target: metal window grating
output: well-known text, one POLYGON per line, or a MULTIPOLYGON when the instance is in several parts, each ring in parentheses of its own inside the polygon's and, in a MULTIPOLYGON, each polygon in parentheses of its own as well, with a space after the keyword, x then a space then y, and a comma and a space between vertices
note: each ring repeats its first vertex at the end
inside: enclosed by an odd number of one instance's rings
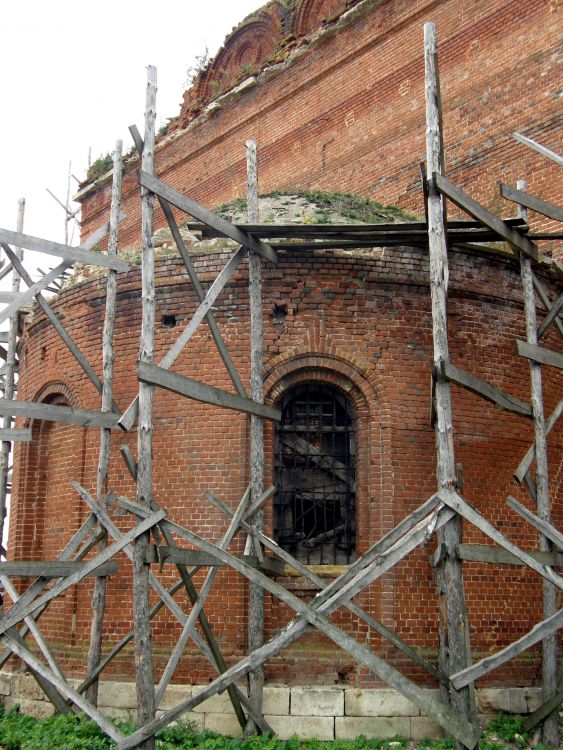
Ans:
POLYGON ((311 564, 347 564, 355 558, 355 435, 354 418, 348 401, 344 395, 327 385, 315 383, 305 383, 289 390, 284 396, 280 405, 282 416, 276 432, 275 459, 276 485, 277 490, 274 506, 274 530, 277 542, 301 561, 311 564))

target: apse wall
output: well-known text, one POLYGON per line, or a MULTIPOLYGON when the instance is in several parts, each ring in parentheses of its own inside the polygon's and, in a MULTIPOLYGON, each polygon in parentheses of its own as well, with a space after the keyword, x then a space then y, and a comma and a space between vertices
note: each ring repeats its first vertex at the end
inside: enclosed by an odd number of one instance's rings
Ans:
MULTIPOLYGON (((360 554, 436 491, 434 432, 430 422, 431 316, 426 250, 408 248, 387 248, 367 251, 281 251, 278 265, 264 265, 265 381, 266 402, 276 405, 293 385, 322 382, 344 395, 351 405, 356 427, 356 552, 360 554)), ((249 482, 247 417, 157 390, 154 411, 154 492, 170 517, 210 540, 219 540, 227 522, 202 496, 210 490, 234 509, 249 482)), ((450 333, 451 361, 522 399, 529 400, 528 363, 515 355, 514 338, 526 338, 517 264, 503 256, 454 250, 451 255, 450 333)), ((99 430, 33 424, 39 440, 16 447, 10 557, 54 559, 88 512, 69 482, 74 478, 95 493, 99 430)), ((532 442, 532 420, 502 412, 473 395, 453 387, 456 460, 463 464, 464 496, 515 542, 530 550, 537 543, 531 529, 505 507, 507 493, 525 499, 511 475, 532 442)), ((531 628, 541 607, 541 585, 534 573, 519 567, 495 567, 466 563, 464 569, 475 658, 517 639, 531 628)), ((360 605, 433 661, 437 645, 437 597, 429 547, 419 550, 357 598, 360 605)), ((36 311, 23 334, 20 361, 20 399, 41 401, 56 398, 80 408, 99 409, 98 394, 40 313, 36 311)), ((378 682, 318 633, 311 633, 267 663, 268 680, 290 684, 340 684, 372 687, 378 682)), ((138 357, 141 307, 139 267, 119 276, 115 342, 116 364, 114 399, 123 410, 139 390, 134 366, 138 357)), ((94 278, 63 290, 53 305, 71 336, 101 375, 100 356, 106 281, 94 278)), ((172 257, 158 261, 156 270, 157 312, 155 362, 163 356, 196 309, 197 300, 180 262, 172 257)), ((247 582, 236 574, 222 570, 205 609, 229 664, 246 652, 247 582)), ((248 382, 249 340, 246 261, 217 299, 217 321, 244 382, 248 382)), ((91 583, 70 591, 46 630, 55 640, 61 660, 72 667, 86 652, 89 635, 91 583)), ((172 369, 225 390, 233 389, 206 326, 202 325, 172 369)), ((129 562, 121 555, 119 575, 109 579, 106 643, 117 641, 131 628, 131 582, 129 562)), ((341 610, 335 618, 345 629, 417 680, 428 684, 428 677, 351 614, 341 610)), ((533 684, 538 674, 538 652, 533 650, 495 671, 484 683, 533 684)), ((136 451, 136 433, 114 432, 110 485, 116 494, 134 499, 135 490, 118 450, 123 442, 136 451)), ((155 665, 159 673, 180 627, 164 609, 154 622, 155 665)), ((202 684, 211 676, 208 665, 188 648, 174 681, 202 684)), ((230 255, 230 247, 192 256, 203 284, 211 281, 230 255)), ((271 636, 288 622, 292 612, 266 594, 266 636, 271 636)), ((553 487, 560 493, 561 430, 550 435, 553 487)), ((556 372, 544 367, 545 407, 549 414, 557 401, 556 372)), ((300 597, 311 598, 314 590, 302 579, 285 573, 279 580, 300 597)), ((268 423, 266 434, 266 481, 273 480, 274 427, 268 423)), ((127 651, 112 664, 109 675, 130 678, 133 660, 127 651)), ((465 542, 486 543, 481 534, 465 525, 465 542)), ((328 579, 343 570, 337 566, 319 568, 328 579)), ((272 533, 272 505, 267 505, 266 527, 272 533)), ((162 580, 172 582, 173 572, 165 566, 162 580)), ((130 528, 130 518, 116 517, 122 528, 130 528)))

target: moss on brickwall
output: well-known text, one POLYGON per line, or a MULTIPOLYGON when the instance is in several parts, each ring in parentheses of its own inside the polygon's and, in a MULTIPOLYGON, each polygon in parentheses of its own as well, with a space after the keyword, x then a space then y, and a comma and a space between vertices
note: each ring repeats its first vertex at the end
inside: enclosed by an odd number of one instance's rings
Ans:
MULTIPOLYGON (((313 223, 326 224, 343 222, 358 223, 392 223, 416 220, 417 217, 394 205, 385 205, 366 197, 351 193, 338 192, 328 192, 320 190, 289 189, 281 191, 276 191, 260 196, 260 220, 264 223, 288 223, 283 220, 290 217, 292 223, 313 223)), ((246 219, 247 203, 245 199, 239 198, 215 207, 214 211, 223 217, 236 223, 244 223, 246 219)))

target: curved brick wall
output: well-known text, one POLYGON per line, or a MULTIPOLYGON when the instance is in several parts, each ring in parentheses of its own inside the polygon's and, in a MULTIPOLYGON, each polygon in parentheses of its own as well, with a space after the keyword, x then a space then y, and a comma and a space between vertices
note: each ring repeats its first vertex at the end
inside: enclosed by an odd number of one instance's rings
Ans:
MULTIPOLYGON (((264 289, 266 393, 272 404, 294 383, 316 380, 330 383, 348 394, 357 422, 357 548, 360 553, 434 492, 435 486, 434 434, 429 422, 430 403, 431 319, 426 252, 408 247, 373 251, 281 253, 277 268, 265 263, 264 289)), ((225 530, 225 521, 201 496, 209 489, 234 507, 248 482, 248 420, 244 416, 159 391, 155 399, 155 494, 172 518, 215 541, 225 530)), ((54 559, 87 513, 69 483, 74 478, 94 492, 99 440, 98 430, 34 423, 34 443, 17 445, 10 533, 12 558, 54 559)), ((528 364, 515 356, 514 339, 525 337, 520 283, 516 265, 502 257, 453 251, 451 255, 450 334, 452 361, 523 399, 529 400, 528 364)), ((465 496, 516 542, 529 549, 535 545, 534 535, 504 505, 508 492, 524 500, 511 475, 532 441, 532 425, 525 419, 506 414, 469 393, 453 388, 456 459, 464 465, 465 496)), ((473 649, 477 655, 505 644, 526 632, 539 617, 542 589, 536 576, 519 567, 496 569, 467 562, 465 567, 473 649)), ((421 549, 358 598, 358 602, 423 653, 434 659, 437 640, 437 602, 428 549, 421 549)), ((84 408, 99 409, 99 397, 43 317, 31 319, 22 338, 19 398, 69 403, 84 408)), ((376 681, 319 635, 309 634, 267 664, 268 679, 298 684, 314 682, 373 686, 376 681)), ((116 357, 115 400, 123 409, 138 391, 135 376, 140 320, 140 271, 137 267, 119 278, 115 348, 116 357)), ((105 280, 93 279, 66 289, 53 304, 68 330, 99 373, 105 280)), ((178 261, 170 257, 156 264, 157 302, 156 361, 166 352, 196 307, 195 296, 178 261), (175 328, 163 325, 164 316, 176 316, 175 328)), ((82 664, 90 630, 90 582, 60 598, 42 619, 65 664, 82 664)), ((246 651, 246 581, 224 570, 219 575, 207 611, 228 662, 246 651)), ((249 363, 247 269, 245 262, 219 298, 216 313, 221 331, 246 382, 249 363)), ((231 386, 206 327, 202 326, 172 369, 224 389, 231 386)), ((128 562, 120 556, 121 572, 109 582, 107 641, 118 641, 130 628, 131 575, 128 562)), ((350 614, 340 611, 335 620, 419 681, 426 677, 350 614)), ((491 674, 489 682, 533 683, 539 674, 537 649, 491 674)), ((117 450, 123 441, 136 450, 136 433, 114 436, 111 488, 119 495, 134 497, 134 489, 117 450)), ((180 628, 163 609, 154 624, 156 667, 161 668, 180 628)), ((211 282, 231 252, 226 249, 193 257, 202 282, 211 282)), ((175 679, 201 684, 211 675, 201 658, 188 652, 175 679)), ((267 636, 277 631, 292 614, 266 594, 267 636)), ((553 485, 560 488, 561 428, 550 435, 553 485)), ((547 414, 557 401, 556 370, 544 368, 547 414)), ((132 654, 126 651, 109 674, 131 676, 132 654)), ((283 577, 283 583, 306 599, 313 593, 300 578, 283 577)), ((266 429, 267 475, 272 473, 273 429, 266 429)), ((465 528, 465 542, 486 542, 476 530, 465 528)), ((117 522, 126 529, 131 520, 122 516, 117 522)), ((544 345, 556 347, 550 333, 544 345)))

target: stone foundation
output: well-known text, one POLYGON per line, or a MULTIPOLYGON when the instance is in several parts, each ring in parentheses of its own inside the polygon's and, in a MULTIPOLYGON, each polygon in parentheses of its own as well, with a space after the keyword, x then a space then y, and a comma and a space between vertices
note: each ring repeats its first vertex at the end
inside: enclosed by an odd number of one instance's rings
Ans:
MULTIPOLYGON (((324 740, 347 739, 359 736, 385 738, 399 735, 415 740, 440 737, 444 734, 439 725, 421 713, 417 707, 394 690, 384 689, 361 689, 342 687, 293 687, 270 685, 264 688, 264 716, 274 731, 284 740, 293 735, 324 740)), ((541 706, 541 688, 486 688, 478 691, 479 720, 484 724, 499 711, 520 714, 531 713, 541 706)), ((7 710, 18 703, 24 713, 42 718, 52 714, 54 709, 30 675, 1 672, 0 677, 0 696, 7 710)), ((239 736, 241 732, 227 694, 223 693, 205 701, 183 717, 198 727, 230 736, 239 736)), ((105 716, 135 720, 135 687, 131 682, 100 682, 99 709, 105 716)), ((201 690, 202 686, 171 685, 165 694, 159 714, 201 690)), ((79 681, 70 681, 74 687, 79 681)))

